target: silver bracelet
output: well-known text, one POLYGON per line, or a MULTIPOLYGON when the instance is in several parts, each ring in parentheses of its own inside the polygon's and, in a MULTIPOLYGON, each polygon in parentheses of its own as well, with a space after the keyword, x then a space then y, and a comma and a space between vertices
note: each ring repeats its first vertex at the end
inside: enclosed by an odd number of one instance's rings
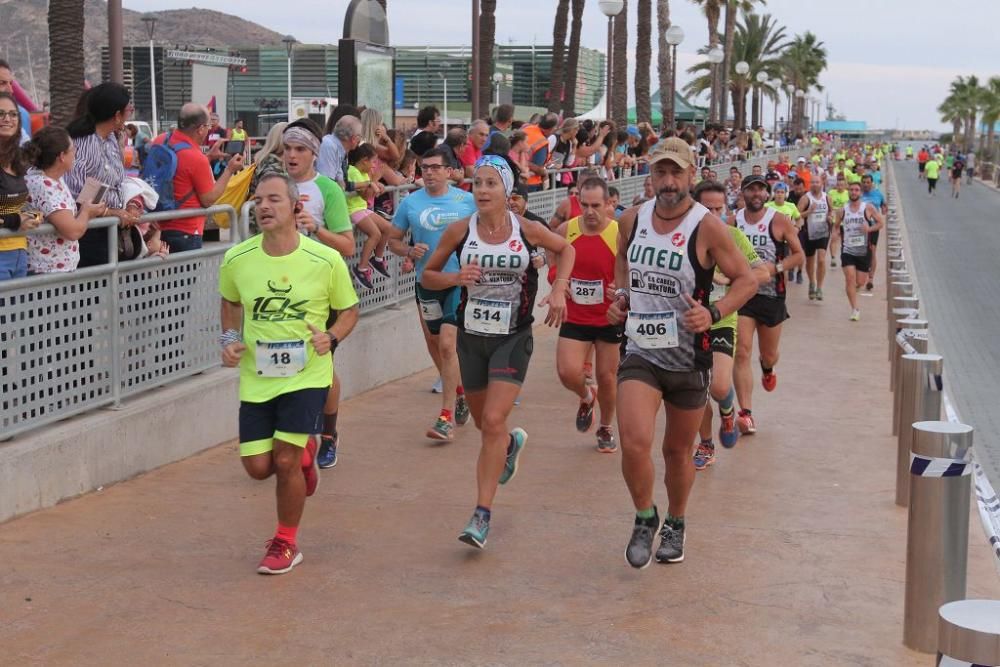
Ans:
POLYGON ((219 337, 219 345, 224 348, 234 343, 242 342, 242 335, 240 331, 236 329, 227 329, 222 332, 219 337))

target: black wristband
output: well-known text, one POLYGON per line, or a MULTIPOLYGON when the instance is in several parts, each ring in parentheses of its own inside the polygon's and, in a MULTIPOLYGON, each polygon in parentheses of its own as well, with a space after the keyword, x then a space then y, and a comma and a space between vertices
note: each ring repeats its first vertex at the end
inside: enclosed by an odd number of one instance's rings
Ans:
POLYGON ((709 304, 708 309, 711 315, 712 321, 712 325, 717 323, 723 318, 719 310, 715 304, 709 304))
POLYGON ((328 332, 328 336, 330 341, 331 347, 330 349, 331 353, 336 350, 339 345, 339 341, 334 334, 328 332))

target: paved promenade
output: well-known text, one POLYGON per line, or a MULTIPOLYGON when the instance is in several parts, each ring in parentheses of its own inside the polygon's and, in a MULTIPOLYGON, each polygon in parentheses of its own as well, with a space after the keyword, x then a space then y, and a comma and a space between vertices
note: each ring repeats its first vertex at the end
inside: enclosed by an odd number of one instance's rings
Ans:
MULTIPOLYGON (((557 664, 714 665, 928 665, 933 659, 901 647, 906 513, 894 505, 895 440, 890 436, 891 395, 888 391, 883 289, 862 298, 863 320, 851 324, 839 268, 828 283, 823 304, 807 302, 805 286, 792 286, 776 393, 755 392, 759 433, 720 453, 716 466, 698 475, 690 510, 686 563, 632 570, 622 558, 634 513, 615 456, 596 454, 592 436, 574 431, 575 399, 559 387, 554 370, 554 334, 538 330, 532 367, 513 421, 531 434, 520 473, 498 496, 488 549, 477 553, 455 540, 474 504, 477 433, 467 425, 452 445, 432 445, 422 438, 438 402, 427 390, 434 378, 428 371, 354 398, 341 407, 344 446, 339 467, 325 473, 318 494, 308 503, 299 541, 306 561, 290 575, 267 578, 253 572, 274 526, 273 483, 253 482, 242 473, 233 443, 82 498, 8 522, 0 533, 0 643, 6 664, 83 665, 557 664)), ((1000 586, 977 522, 970 527, 969 596, 1000 598, 1000 586)), ((667 504, 661 485, 656 502, 667 504)))

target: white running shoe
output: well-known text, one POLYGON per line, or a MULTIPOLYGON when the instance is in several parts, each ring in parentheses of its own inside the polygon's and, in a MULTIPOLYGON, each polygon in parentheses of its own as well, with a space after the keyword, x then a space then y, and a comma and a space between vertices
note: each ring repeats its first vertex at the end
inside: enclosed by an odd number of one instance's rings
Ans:
POLYGON ((850 318, 851 321, 859 321, 861 316, 861 311, 858 309, 853 309, 850 318))

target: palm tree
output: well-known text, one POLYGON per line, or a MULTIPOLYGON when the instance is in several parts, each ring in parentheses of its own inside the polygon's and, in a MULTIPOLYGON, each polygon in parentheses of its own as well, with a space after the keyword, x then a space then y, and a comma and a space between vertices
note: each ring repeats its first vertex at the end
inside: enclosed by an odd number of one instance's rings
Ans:
MULTIPOLYGON (((722 65, 720 85, 720 91, 727 91, 729 84, 729 74, 734 66, 733 49, 737 16, 739 12, 752 12, 757 1, 761 4, 766 4, 766 0, 726 0, 725 12, 724 47, 724 59, 722 65)), ((721 92, 722 98, 720 117, 725 122, 728 110, 728 105, 725 100, 725 92, 721 92)), ((734 118, 737 111, 734 106, 734 118)))
POLYGON ((576 116, 575 108, 582 23, 582 18, 586 0, 572 0, 571 11, 572 18, 570 26, 569 50, 567 58, 566 72, 564 88, 564 102, 563 109, 566 116, 571 117, 576 116))
POLYGON ((622 11, 614 18, 613 40, 615 55, 613 63, 612 89, 610 99, 611 117, 619 127, 625 126, 627 122, 628 82, 627 77, 628 29, 627 17, 628 11, 628 0, 625 0, 622 11))
POLYGON ((480 63, 479 98, 479 109, 489 110, 493 85, 492 79, 493 73, 496 23, 495 15, 497 0, 481 0, 481 7, 479 27, 480 31, 480 46, 479 59, 480 63))
POLYGON ((565 63, 565 43, 566 39, 569 9, 569 0, 559 0, 556 11, 555 20, 553 26, 553 44, 547 109, 551 112, 560 111, 562 103, 565 63))
POLYGON ((652 118, 650 94, 651 34, 651 19, 652 9, 651 0, 637 0, 637 33, 635 83, 636 109, 637 122, 651 123, 652 118))
POLYGON ((674 100, 671 91, 672 68, 671 63, 671 48, 666 41, 665 33, 671 26, 670 17, 669 0, 657 0, 658 61, 658 80, 660 96, 662 122, 665 127, 672 115, 673 105, 674 100))
MULTIPOLYGON (((783 59, 785 79, 799 90, 807 91, 812 88, 822 91, 822 86, 818 85, 819 76, 826 67, 826 59, 827 55, 824 43, 818 40, 815 34, 809 31, 802 35, 798 35, 794 38, 785 51, 783 59)), ((795 97, 793 101, 792 113, 791 117, 793 134, 798 134, 801 130, 801 122, 805 107, 803 98, 795 97)))
POLYGON ((1000 119, 1000 77, 991 77, 982 91, 981 107, 982 113, 982 123, 986 125, 985 148, 988 154, 992 155, 995 135, 995 125, 1000 119))
POLYGON ((83 50, 84 22, 84 0, 49 0, 47 21, 49 34, 49 52, 50 56, 49 79, 51 123, 57 126, 64 126, 73 118, 78 98, 82 89, 85 76, 83 50))
POLYGON ((952 142, 956 144, 962 131, 962 127, 965 117, 965 110, 960 106, 959 102, 953 95, 949 95, 939 106, 937 110, 941 115, 941 121, 952 125, 952 142))
MULTIPOLYGON (((709 36, 708 48, 712 49, 719 45, 719 24, 723 0, 691 0, 696 4, 702 6, 707 20, 709 36)), ((720 97, 718 68, 714 68, 711 75, 712 83, 709 110, 709 122, 717 122, 719 117, 720 97)))
MULTIPOLYGON (((761 15, 745 11, 734 31, 733 56, 734 61, 743 60, 751 66, 747 75, 736 75, 734 67, 730 74, 728 91, 733 97, 735 127, 746 127, 746 96, 751 86, 755 85, 757 73, 764 72, 768 74, 769 79, 779 79, 783 71, 782 53, 788 44, 784 27, 778 25, 770 14, 761 15)), ((696 75, 684 89, 687 95, 697 96, 711 89, 713 65, 705 59, 688 69, 688 73, 696 75)), ((760 91, 774 100, 779 90, 765 85, 760 91)), ((704 47, 699 52, 706 55, 709 47, 704 47)))

